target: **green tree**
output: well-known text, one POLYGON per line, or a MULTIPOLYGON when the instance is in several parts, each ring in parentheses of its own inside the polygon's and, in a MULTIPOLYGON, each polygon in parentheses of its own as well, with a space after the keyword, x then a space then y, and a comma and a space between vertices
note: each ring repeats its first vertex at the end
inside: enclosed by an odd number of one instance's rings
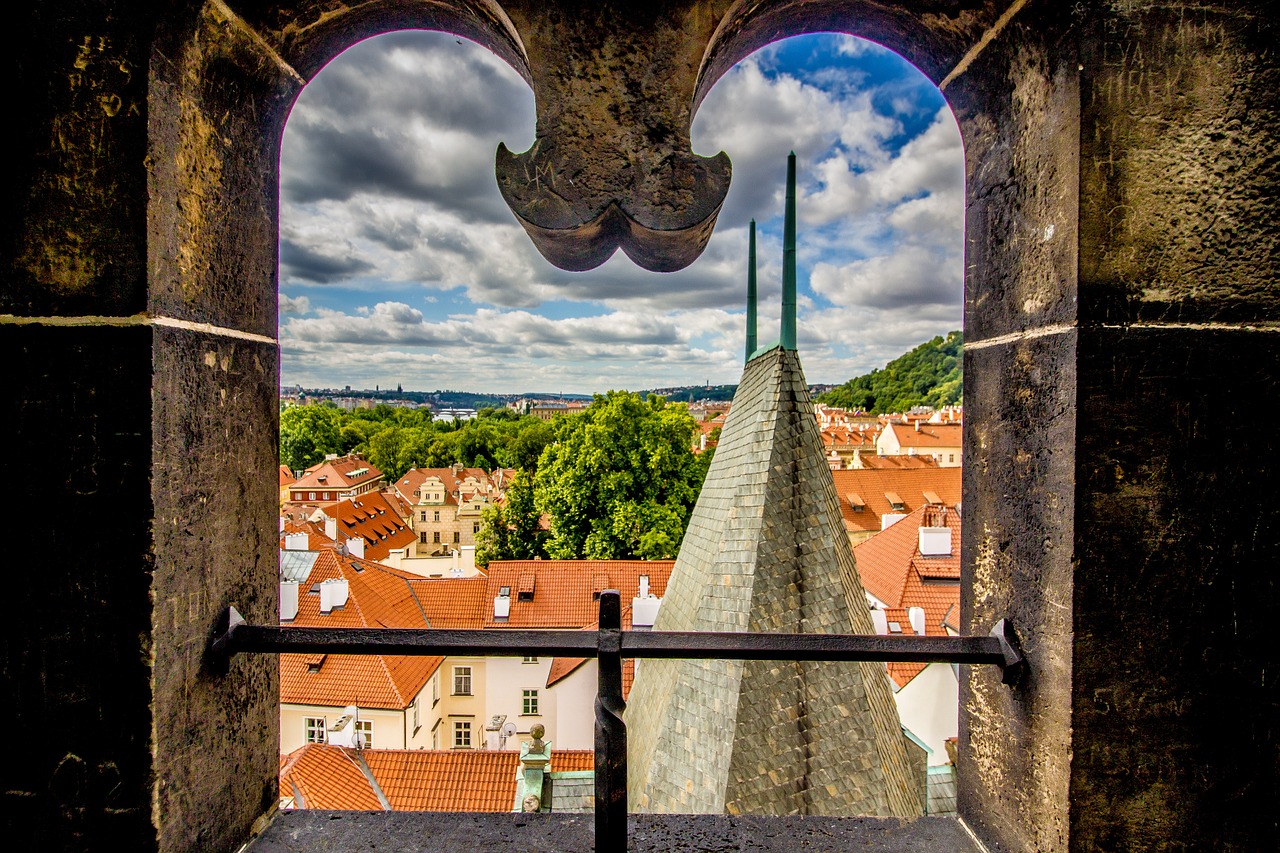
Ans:
POLYGON ((501 504, 487 507, 482 511, 482 527, 476 537, 476 561, 482 568, 494 559, 530 559, 547 557, 546 542, 548 534, 541 526, 541 514, 536 507, 532 476, 522 472, 512 481, 501 504))
POLYGON ((628 391, 596 396, 592 406, 581 414, 556 421, 557 441, 544 449, 534 479, 536 508, 550 516, 552 533, 545 546, 549 557, 560 559, 659 559, 673 557, 677 553, 690 512, 696 500, 706 469, 690 450, 695 424, 683 406, 670 406, 663 397, 650 396, 647 401, 628 391))
POLYGON ((340 433, 340 413, 334 408, 315 405, 287 407, 280 415, 280 461, 294 471, 305 469, 322 461, 326 454, 342 452, 340 433))
POLYGON ((945 337, 936 337, 888 363, 885 368, 851 379, 842 385, 818 397, 816 401, 843 408, 861 410, 874 414, 905 412, 920 404, 938 408, 960 402, 962 389, 962 333, 954 330, 945 337))

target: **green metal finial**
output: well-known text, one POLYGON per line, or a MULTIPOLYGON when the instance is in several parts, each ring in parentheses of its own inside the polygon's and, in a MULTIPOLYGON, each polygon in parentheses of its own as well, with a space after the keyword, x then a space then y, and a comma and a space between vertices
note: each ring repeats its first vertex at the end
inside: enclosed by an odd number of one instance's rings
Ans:
POLYGON ((782 306, 780 344, 784 350, 796 351, 796 156, 793 150, 788 156, 783 247, 783 299, 782 306))
POLYGON ((757 348, 757 272, 756 249, 756 223, 753 218, 750 222, 749 231, 748 274, 747 285, 746 342, 745 351, 748 362, 757 348))

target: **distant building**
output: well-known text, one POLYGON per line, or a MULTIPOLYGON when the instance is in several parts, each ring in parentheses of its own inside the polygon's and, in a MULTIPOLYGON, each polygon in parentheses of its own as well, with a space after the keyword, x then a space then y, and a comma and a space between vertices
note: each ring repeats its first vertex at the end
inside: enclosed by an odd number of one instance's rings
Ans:
POLYGON ((317 503, 334 502, 358 496, 377 489, 383 480, 383 473, 355 454, 342 457, 327 458, 322 462, 306 470, 302 477, 288 487, 290 503, 317 503))
POLYGON ((395 491, 411 513, 411 525, 417 539, 415 556, 440 556, 467 546, 474 547, 476 534, 480 531, 482 511, 502 498, 513 474, 509 469, 497 469, 491 474, 477 468, 467 468, 457 464, 448 468, 414 468, 404 474, 394 485, 395 491))
POLYGON ((899 455, 918 456, 930 456, 942 467, 960 466, 962 462, 962 424, 953 422, 943 423, 928 423, 923 416, 910 424, 898 423, 888 424, 877 437, 876 448, 879 454, 885 456, 899 455))
MULTIPOLYGON (((831 472, 840 505, 841 517, 852 544, 856 545, 926 505, 956 507, 961 501, 961 468, 942 468, 932 466, 912 469, 895 468, 840 470, 831 472)), ((881 457, 886 461, 902 457, 881 457)))

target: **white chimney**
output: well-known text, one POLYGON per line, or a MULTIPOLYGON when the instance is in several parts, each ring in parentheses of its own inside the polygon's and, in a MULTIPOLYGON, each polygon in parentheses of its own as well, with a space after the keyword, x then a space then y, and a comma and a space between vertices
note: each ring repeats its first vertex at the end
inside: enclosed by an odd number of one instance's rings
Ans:
POLYGON ((650 577, 646 574, 641 574, 639 577, 639 598, 648 598, 650 594, 650 577))
POLYGON ((299 609, 299 583, 295 581, 280 581, 279 616, 281 621, 292 621, 296 616, 299 609))
POLYGON ((285 534, 285 551, 303 551, 308 550, 309 537, 307 533, 303 532, 299 533, 285 534))
POLYGON ((286 520, 284 516, 279 516, 279 532, 283 533, 285 528, 286 520))
POLYGON ((349 594, 347 579, 331 578, 320 583, 320 613, 328 613, 339 607, 343 607, 347 602, 349 594))
POLYGON ((349 554, 359 558, 364 558, 365 552, 365 541, 361 536, 345 540, 349 554))
POLYGON ((508 618, 510 614, 511 600, 509 596, 500 596, 494 597, 494 619, 504 618, 508 618))
POLYGON ((875 632, 882 635, 888 635, 887 613, 884 610, 876 609, 872 609, 870 613, 875 632))
POLYGON ((923 608, 919 607, 912 607, 908 609, 909 621, 913 631, 917 636, 925 636, 925 612, 923 608))
POLYGON ((919 553, 923 556, 951 556, 951 531, 949 527, 930 527, 920 526, 918 530, 919 553))
POLYGON ((882 525, 881 530, 884 530, 906 517, 906 515, 902 513, 887 513, 881 515, 881 521, 882 525))
POLYGON ((655 624, 662 600, 656 597, 637 597, 632 599, 632 627, 651 627, 655 624))
POLYGON ((324 523, 325 525, 325 533, 327 537, 336 542, 338 538, 338 530, 336 518, 333 518, 326 515, 324 523))

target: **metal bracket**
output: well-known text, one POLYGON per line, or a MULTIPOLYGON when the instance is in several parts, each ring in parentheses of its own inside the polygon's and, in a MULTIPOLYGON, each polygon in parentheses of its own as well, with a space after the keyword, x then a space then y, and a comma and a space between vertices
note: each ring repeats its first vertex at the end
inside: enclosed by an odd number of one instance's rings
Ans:
POLYGON ((233 636, 238 628, 246 624, 246 620, 232 605, 219 613, 204 659, 206 669, 213 674, 224 675, 229 671, 231 657, 235 652, 233 645, 233 636))
POLYGON ((999 664, 1002 674, 1001 680, 1004 685, 1015 686, 1024 678, 1028 668, 1027 662, 1023 654, 1017 635, 1008 619, 1000 619, 993 627, 990 635, 998 641, 1005 662, 999 664))

